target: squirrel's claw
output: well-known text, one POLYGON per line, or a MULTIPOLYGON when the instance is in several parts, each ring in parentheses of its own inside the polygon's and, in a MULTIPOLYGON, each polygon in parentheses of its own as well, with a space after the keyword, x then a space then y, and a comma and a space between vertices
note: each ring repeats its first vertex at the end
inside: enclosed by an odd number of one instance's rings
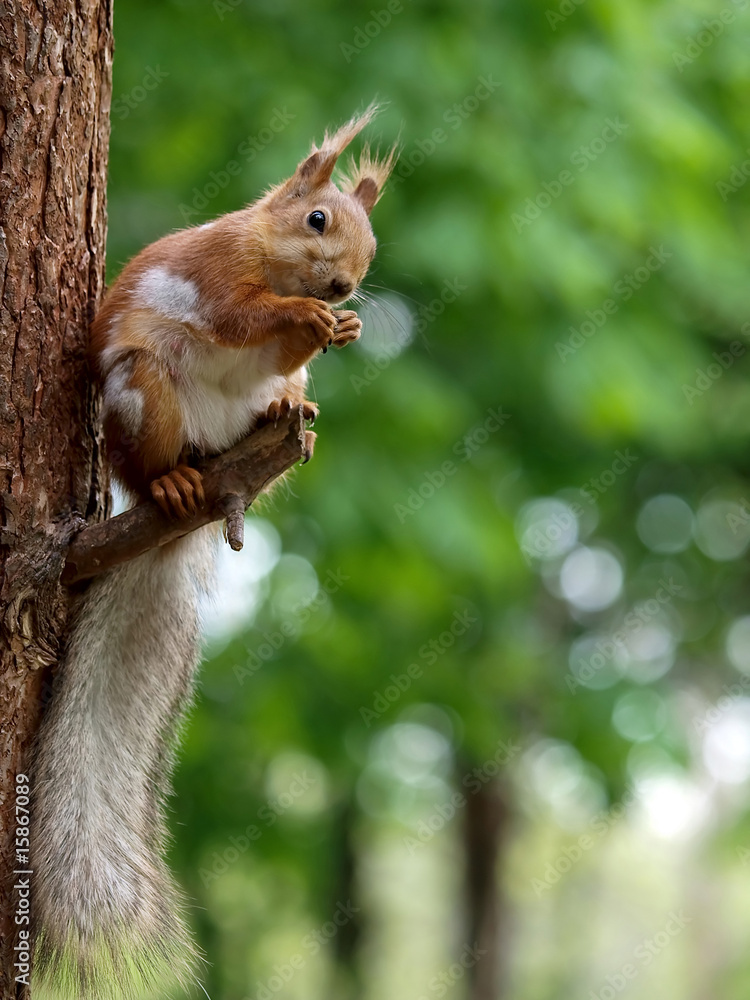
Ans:
POLYGON ((307 464, 312 457, 316 438, 316 434, 311 431, 305 431, 305 437, 304 456, 300 464, 307 464))
POLYGON ((271 422, 276 425, 280 417, 288 415, 291 411, 293 404, 291 400, 286 396, 278 400, 273 400, 269 405, 266 412, 259 419, 259 423, 264 422, 271 422))
POLYGON ((302 410, 304 419, 309 421, 312 426, 319 415, 319 407, 313 403, 306 400, 302 402, 302 410))
POLYGON ((279 400, 275 400, 270 403, 266 412, 257 419, 257 426, 267 423, 272 423, 277 424, 280 418, 288 416, 292 409, 296 406, 302 405, 303 418, 313 423, 319 414, 319 410, 316 404, 305 400, 300 403, 292 401, 290 398, 285 396, 279 400))

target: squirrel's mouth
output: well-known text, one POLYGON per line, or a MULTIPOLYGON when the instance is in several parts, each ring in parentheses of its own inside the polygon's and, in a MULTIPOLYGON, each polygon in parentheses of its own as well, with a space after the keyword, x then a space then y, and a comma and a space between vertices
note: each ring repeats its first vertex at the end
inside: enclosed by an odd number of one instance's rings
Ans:
POLYGON ((320 299, 330 305, 341 305, 352 295, 355 289, 351 283, 334 280, 322 288, 316 288, 310 285, 306 282, 303 282, 303 286, 307 295, 320 299))
POLYGON ((333 294, 329 293, 316 296, 330 305, 338 306, 343 304, 351 296, 347 295, 343 296, 339 294, 333 294))

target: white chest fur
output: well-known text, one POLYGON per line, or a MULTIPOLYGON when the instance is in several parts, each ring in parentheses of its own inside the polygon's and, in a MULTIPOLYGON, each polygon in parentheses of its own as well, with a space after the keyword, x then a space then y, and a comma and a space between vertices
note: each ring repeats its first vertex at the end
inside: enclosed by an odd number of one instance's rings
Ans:
POLYGON ((272 401, 284 395, 285 377, 276 374, 275 360, 278 348, 276 344, 238 349, 207 344, 183 332, 181 336, 170 338, 169 351, 172 355, 168 365, 183 417, 186 437, 199 451, 214 452, 225 450, 247 434, 256 418, 267 410, 272 401))
MULTIPOLYGON (((266 412, 271 402, 286 395, 287 379, 277 373, 278 344, 236 348, 216 345, 200 313, 198 291, 192 283, 172 274, 165 268, 157 267, 145 272, 131 291, 133 308, 138 310, 138 334, 149 354, 154 357, 176 394, 186 441, 200 451, 210 453, 226 450, 248 433, 257 417, 266 412)), ((122 316, 112 322, 110 345, 101 358, 107 375, 106 404, 118 410, 125 426, 133 433, 139 433, 143 401, 138 390, 125 389, 131 370, 126 360, 124 369, 117 363, 129 353, 119 346, 117 335, 122 316)), ((306 374, 300 373, 304 384, 306 374)))

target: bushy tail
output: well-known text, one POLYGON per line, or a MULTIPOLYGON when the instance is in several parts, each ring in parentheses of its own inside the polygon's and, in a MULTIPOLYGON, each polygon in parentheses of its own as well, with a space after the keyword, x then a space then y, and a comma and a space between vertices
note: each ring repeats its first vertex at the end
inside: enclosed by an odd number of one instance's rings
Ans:
POLYGON ((69 644, 40 733, 33 772, 32 857, 34 872, 32 903, 36 936, 34 972, 68 1000, 136 996, 144 987, 164 986, 169 979, 184 984, 192 979, 197 956, 182 916, 184 903, 162 857, 166 838, 164 811, 179 724, 190 699, 199 653, 199 599, 210 583, 214 568, 215 533, 210 526, 121 566, 94 580, 81 601, 69 644))

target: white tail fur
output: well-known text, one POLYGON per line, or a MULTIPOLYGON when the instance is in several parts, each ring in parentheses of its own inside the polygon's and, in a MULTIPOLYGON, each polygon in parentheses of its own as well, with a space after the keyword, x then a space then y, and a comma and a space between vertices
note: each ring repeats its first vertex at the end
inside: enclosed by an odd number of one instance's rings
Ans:
POLYGON ((144 985, 164 985, 170 977, 184 985, 192 978, 197 955, 182 917, 183 901, 162 857, 166 836, 162 803, 169 792, 173 753, 181 719, 189 703, 199 654, 199 600, 212 581, 215 555, 215 526, 209 526, 161 549, 154 550, 95 579, 82 598, 56 686, 40 732, 33 774, 32 855, 34 874, 32 905, 36 933, 35 974, 55 987, 66 1000, 135 995, 144 985))

